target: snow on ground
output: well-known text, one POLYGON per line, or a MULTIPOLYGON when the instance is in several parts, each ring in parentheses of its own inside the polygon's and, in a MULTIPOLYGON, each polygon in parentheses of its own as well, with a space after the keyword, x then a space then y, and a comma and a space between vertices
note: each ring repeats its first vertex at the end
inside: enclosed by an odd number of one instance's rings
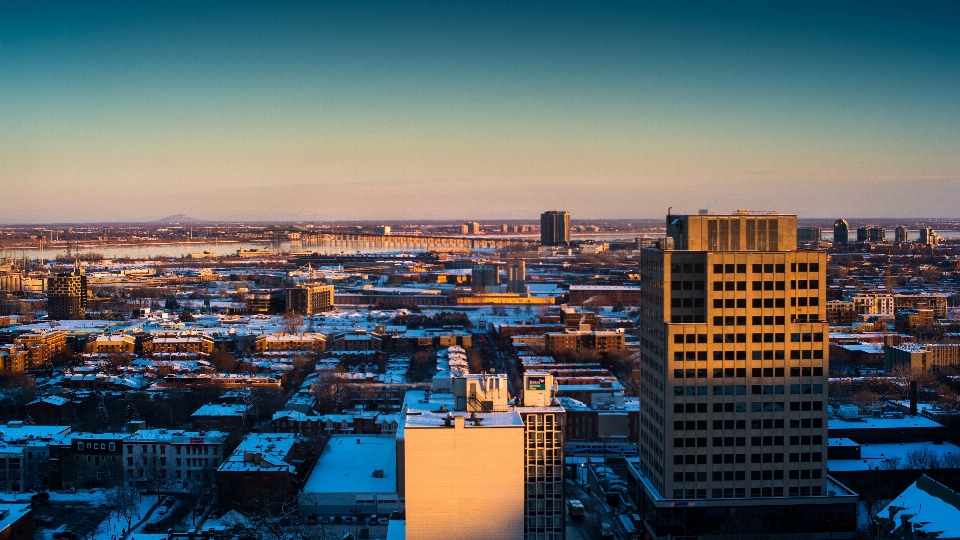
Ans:
MULTIPOLYGON (((94 540, 119 540, 123 535, 124 531, 127 526, 127 521, 115 513, 117 512, 111 512, 105 520, 100 525, 93 535, 94 540)), ((155 495, 145 495, 139 498, 137 510, 131 524, 135 526, 149 514, 151 510, 158 502, 158 497, 155 495)))

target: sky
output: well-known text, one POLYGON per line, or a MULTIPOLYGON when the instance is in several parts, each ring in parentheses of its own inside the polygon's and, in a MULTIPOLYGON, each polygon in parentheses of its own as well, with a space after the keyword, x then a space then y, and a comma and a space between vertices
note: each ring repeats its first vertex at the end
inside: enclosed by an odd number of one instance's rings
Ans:
POLYGON ((188 1, 53 2, 12 0, 0 3, 0 223, 148 221, 175 214, 214 220, 535 219, 545 209, 569 210, 574 218, 654 218, 673 212, 772 210, 808 217, 960 217, 960 2, 492 2, 298 2, 188 1))

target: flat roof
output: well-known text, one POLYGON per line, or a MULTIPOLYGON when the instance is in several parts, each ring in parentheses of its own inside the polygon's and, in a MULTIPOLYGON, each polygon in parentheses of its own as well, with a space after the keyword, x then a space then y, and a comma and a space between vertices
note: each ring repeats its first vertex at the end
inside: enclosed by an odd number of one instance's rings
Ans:
POLYGON ((396 450, 396 440, 392 437, 382 437, 371 435, 332 436, 303 489, 304 492, 323 493, 397 493, 396 450), (374 470, 383 470, 383 478, 373 477, 374 470))
POLYGON ((898 463, 897 469, 910 469, 917 468, 905 462, 912 453, 922 452, 935 455, 940 459, 948 458, 952 459, 956 456, 960 456, 960 447, 949 443, 937 444, 930 442, 920 442, 916 443, 866 444, 861 445, 861 459, 833 459, 828 461, 828 471, 832 472, 847 471, 858 471, 882 468, 887 464, 898 463))
POLYGON ((902 418, 884 418, 864 417, 860 418, 856 421, 848 421, 838 418, 832 418, 828 419, 828 430, 856 429, 892 429, 915 428, 943 428, 943 425, 927 418, 920 416, 913 417, 906 415, 902 418))

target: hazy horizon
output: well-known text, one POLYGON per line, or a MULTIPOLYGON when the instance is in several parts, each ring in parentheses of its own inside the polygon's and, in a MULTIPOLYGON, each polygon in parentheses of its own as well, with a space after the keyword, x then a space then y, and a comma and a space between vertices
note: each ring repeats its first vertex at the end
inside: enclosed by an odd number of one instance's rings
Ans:
POLYGON ((773 210, 816 219, 855 216, 960 218, 960 31, 960 4, 952 2, 790 3, 436 3, 172 2, 34 2, 0 6, 0 188, 5 204, 0 223, 148 222, 180 213, 210 221, 300 221, 492 219, 536 219, 544 209, 566 209, 577 219, 658 219, 672 206, 677 211, 773 210))

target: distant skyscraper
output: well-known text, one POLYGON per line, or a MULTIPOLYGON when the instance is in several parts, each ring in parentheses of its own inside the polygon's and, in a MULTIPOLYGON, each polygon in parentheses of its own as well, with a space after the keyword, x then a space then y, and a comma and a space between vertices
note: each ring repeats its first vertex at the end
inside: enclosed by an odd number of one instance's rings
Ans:
POLYGON ((849 225, 847 221, 843 219, 838 219, 834 224, 834 244, 847 244, 849 240, 849 225))
POLYGON ((60 274, 47 280, 47 303, 48 319, 59 320, 65 319, 69 320, 84 319, 85 315, 87 288, 86 278, 82 267, 78 261, 73 272, 60 274))
POLYGON ((822 229, 819 227, 798 227, 797 232, 797 241, 803 243, 821 242, 822 238, 822 229))
POLYGON ((901 225, 896 228, 895 233, 895 243, 905 243, 909 241, 909 235, 907 227, 901 225))
POLYGON ((827 359, 829 327, 826 322, 826 254, 818 250, 797 250, 796 216, 739 212, 734 215, 670 215, 667 219, 667 237, 658 248, 644 248, 641 260, 641 278, 644 295, 641 312, 641 388, 640 479, 647 537, 660 538, 731 534, 734 523, 768 533, 771 526, 784 535, 819 531, 822 526, 852 534, 856 529, 855 494, 837 491, 827 479, 827 359), (750 524, 736 521, 747 514, 750 524), (842 517, 833 513, 842 506, 842 517))
POLYGON ((569 245, 570 241, 570 213, 566 211, 548 211, 541 214, 541 246, 562 246, 569 245))

